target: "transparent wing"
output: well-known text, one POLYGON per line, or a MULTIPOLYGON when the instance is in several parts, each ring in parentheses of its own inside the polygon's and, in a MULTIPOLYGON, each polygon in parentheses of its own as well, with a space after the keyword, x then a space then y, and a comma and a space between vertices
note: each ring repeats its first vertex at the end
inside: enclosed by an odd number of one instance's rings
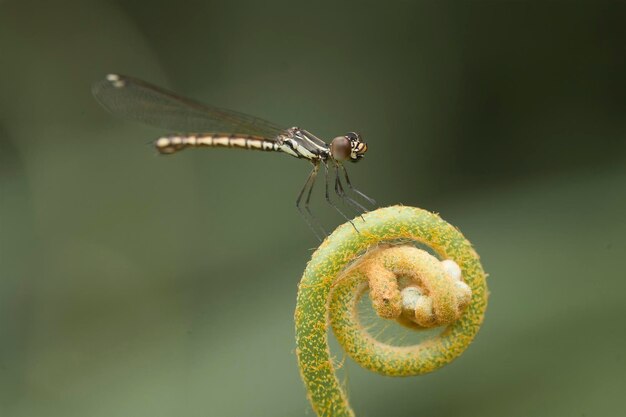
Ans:
POLYGON ((273 139, 285 129, 262 119, 234 111, 207 105, 185 98, 141 80, 126 76, 114 74, 110 74, 104 79, 94 84, 92 88, 93 95, 101 105, 113 114, 150 125, 182 133, 227 133, 255 135, 273 139))

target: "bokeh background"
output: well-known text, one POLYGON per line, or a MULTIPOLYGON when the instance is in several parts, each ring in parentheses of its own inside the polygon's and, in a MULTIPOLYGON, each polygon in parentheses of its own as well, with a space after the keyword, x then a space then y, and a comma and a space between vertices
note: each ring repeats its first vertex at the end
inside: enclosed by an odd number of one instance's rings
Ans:
MULTIPOLYGON (((163 131, 115 119, 96 104, 89 85, 110 72, 134 75, 204 101, 250 113, 288 126, 298 124, 327 139, 350 130, 360 131, 370 146, 366 160, 350 168, 353 182, 384 205, 402 203, 436 211, 463 231, 481 254, 492 294, 484 326, 468 352, 446 368, 424 377, 393 379, 371 374, 347 360, 344 375, 357 416, 541 416, 610 417, 623 415, 626 386, 626 264, 626 2, 527 2, 293 1, 3 1, 0 7, 0 415, 9 417, 214 416, 312 416, 295 362, 293 318, 298 280, 317 242, 293 206, 310 167, 284 155, 222 150, 191 151, 160 158, 147 143, 163 131)), ((314 209, 330 228, 343 222, 317 195, 314 209)))

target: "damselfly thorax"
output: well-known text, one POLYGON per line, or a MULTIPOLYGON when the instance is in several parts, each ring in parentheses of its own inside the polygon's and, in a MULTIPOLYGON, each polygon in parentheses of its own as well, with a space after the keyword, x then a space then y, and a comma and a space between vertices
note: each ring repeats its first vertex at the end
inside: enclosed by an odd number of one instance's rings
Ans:
POLYGON ((312 214, 309 205, 313 188, 320 166, 324 167, 326 182, 325 194, 327 202, 347 220, 351 221, 330 197, 330 169, 334 170, 334 192, 346 204, 359 212, 367 211, 365 207, 348 194, 353 193, 374 206, 373 200, 352 186, 343 162, 356 162, 362 159, 367 149, 359 134, 352 132, 335 138, 328 144, 308 131, 297 127, 283 128, 265 120, 234 111, 202 104, 137 79, 110 73, 104 80, 95 83, 92 90, 95 97, 101 105, 114 114, 151 125, 185 133, 162 136, 155 141, 155 147, 162 154, 172 154, 188 148, 220 147, 262 151, 281 152, 300 159, 306 159, 314 165, 296 201, 296 206, 309 226, 320 239, 326 232, 312 214))

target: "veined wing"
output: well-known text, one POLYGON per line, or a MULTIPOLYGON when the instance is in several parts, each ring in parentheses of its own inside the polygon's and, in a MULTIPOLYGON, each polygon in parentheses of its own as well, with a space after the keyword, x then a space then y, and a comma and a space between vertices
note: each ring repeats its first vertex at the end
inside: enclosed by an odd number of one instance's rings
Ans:
POLYGON ((260 136, 272 139, 285 130, 268 121, 238 112, 199 103, 138 79, 126 76, 114 74, 110 74, 104 79, 94 84, 92 88, 93 95, 101 105, 113 114, 150 125, 182 133, 198 133, 219 132, 260 136))

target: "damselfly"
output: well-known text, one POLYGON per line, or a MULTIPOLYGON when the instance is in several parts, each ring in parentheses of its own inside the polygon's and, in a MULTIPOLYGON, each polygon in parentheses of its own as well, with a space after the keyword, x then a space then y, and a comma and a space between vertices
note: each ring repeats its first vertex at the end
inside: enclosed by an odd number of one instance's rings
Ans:
POLYGON ((110 73, 105 79, 94 84, 92 91, 98 102, 113 114, 180 133, 159 137, 154 143, 157 150, 162 154, 172 154, 187 148, 214 147, 238 148, 252 150, 282 152, 297 158, 312 162, 313 168, 296 200, 296 207, 320 241, 326 233, 309 208, 310 198, 321 165, 325 170, 325 196, 328 203, 346 220, 351 221, 330 197, 331 183, 330 170, 334 171, 334 191, 343 202, 360 213, 368 210, 348 193, 352 192, 374 207, 375 201, 354 187, 351 183, 343 161, 357 162, 361 160, 368 149, 358 133, 352 132, 336 137, 328 144, 308 131, 297 127, 284 128, 259 118, 234 111, 199 103, 135 78, 110 73))

